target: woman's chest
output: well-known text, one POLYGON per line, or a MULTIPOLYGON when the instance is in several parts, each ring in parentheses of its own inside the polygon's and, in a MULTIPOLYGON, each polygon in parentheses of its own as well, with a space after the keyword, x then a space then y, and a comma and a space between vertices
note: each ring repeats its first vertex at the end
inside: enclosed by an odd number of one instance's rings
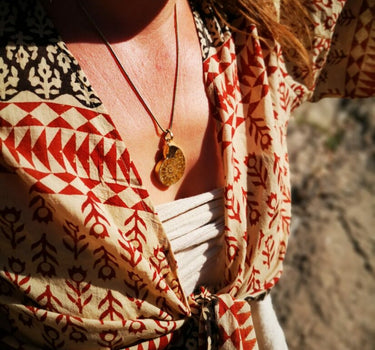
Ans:
POLYGON ((67 45, 79 63, 110 116, 117 131, 127 147, 144 186, 148 191, 152 201, 156 204, 201 193, 223 185, 223 171, 216 138, 215 122, 212 117, 203 75, 202 57, 197 39, 195 45, 181 44, 179 56, 168 54, 168 48, 164 46, 157 50, 153 44, 145 53, 136 48, 132 51, 132 46, 117 44, 112 47, 120 64, 118 65, 106 46, 102 44, 75 43, 67 45), (172 130, 175 142, 184 152, 186 168, 180 181, 170 187, 162 186, 158 181, 154 171, 155 166, 162 157, 163 136, 164 132, 161 128, 172 130))

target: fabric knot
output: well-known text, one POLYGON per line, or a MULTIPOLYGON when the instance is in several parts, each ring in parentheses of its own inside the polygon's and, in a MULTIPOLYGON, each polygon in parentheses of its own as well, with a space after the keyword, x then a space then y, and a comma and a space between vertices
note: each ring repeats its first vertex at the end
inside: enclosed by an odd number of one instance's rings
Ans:
POLYGON ((215 309, 215 305, 217 304, 218 298, 216 295, 210 293, 208 289, 201 287, 200 294, 195 294, 190 296, 190 303, 192 314, 196 320, 198 331, 198 345, 199 349, 215 350, 219 348, 219 331, 217 323, 215 309))
POLYGON ((258 348, 251 313, 251 307, 247 300, 243 299, 237 299, 229 294, 211 294, 206 288, 201 288, 200 293, 190 296, 189 300, 192 312, 192 316, 196 318, 198 329, 198 341, 199 349, 216 350, 257 350, 258 348))

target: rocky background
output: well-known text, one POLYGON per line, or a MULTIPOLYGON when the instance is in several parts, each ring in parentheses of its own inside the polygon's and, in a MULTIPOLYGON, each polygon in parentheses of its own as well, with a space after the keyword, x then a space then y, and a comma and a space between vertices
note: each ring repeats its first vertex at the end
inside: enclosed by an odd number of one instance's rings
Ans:
POLYGON ((286 335, 290 350, 375 350, 375 99, 353 100, 326 99, 316 104, 306 105, 297 111, 289 129, 289 145, 291 172, 293 207, 292 232, 283 276, 273 293, 274 304, 286 335))

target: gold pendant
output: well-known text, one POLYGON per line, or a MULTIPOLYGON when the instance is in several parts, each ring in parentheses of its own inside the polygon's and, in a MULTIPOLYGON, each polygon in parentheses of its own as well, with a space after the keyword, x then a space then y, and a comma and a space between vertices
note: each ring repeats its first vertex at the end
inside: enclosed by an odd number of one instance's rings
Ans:
POLYGON ((166 141, 163 147, 163 158, 156 164, 155 168, 155 172, 157 177, 161 184, 168 187, 174 184, 180 180, 184 173, 185 169, 185 158, 183 153, 181 149, 173 143, 166 141))

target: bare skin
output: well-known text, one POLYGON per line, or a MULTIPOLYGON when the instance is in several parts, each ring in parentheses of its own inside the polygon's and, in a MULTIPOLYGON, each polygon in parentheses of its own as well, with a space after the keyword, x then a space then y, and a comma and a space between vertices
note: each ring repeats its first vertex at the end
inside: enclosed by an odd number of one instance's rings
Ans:
POLYGON ((153 203, 158 204, 204 192, 222 186, 224 181, 221 161, 215 137, 214 126, 204 85, 200 47, 189 5, 186 0, 142 0, 138 1, 118 0, 84 0, 85 6, 109 41, 133 82, 159 122, 165 128, 169 127, 176 60, 176 44, 174 32, 174 3, 177 2, 177 10, 180 48, 177 93, 173 126, 174 140, 183 149, 186 159, 186 168, 184 176, 178 183, 167 188, 159 184, 153 174, 156 153, 159 148, 160 138, 160 131, 155 125, 124 78, 105 45, 80 8, 74 0, 45 2, 45 6, 71 52, 76 57, 94 89, 109 113, 120 135, 125 142, 142 180, 144 186, 148 191, 153 203))

